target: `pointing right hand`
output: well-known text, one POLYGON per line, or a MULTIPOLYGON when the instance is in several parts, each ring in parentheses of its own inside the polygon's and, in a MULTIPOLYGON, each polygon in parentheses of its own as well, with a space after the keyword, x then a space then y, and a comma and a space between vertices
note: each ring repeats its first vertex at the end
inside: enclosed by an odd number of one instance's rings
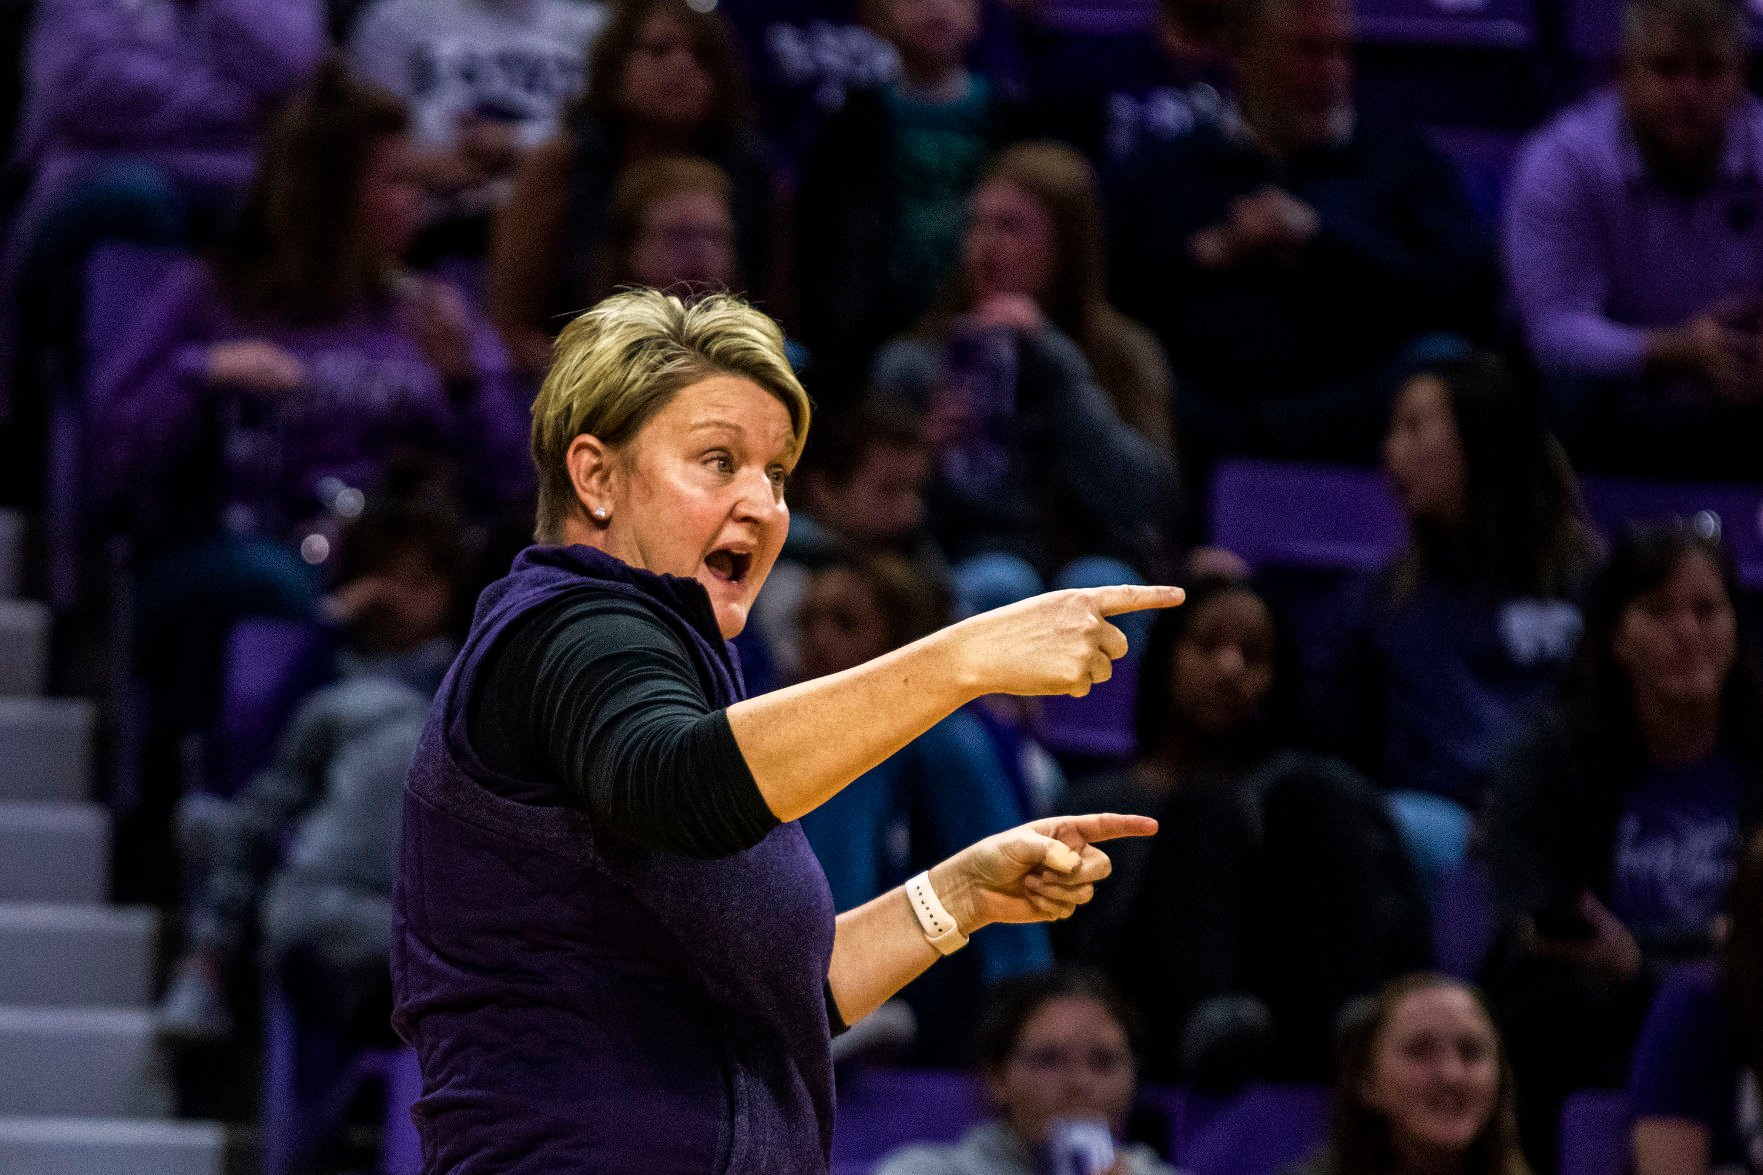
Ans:
POLYGON ((944 631, 943 638, 950 641, 958 673, 977 695, 992 694, 1085 696, 1093 685, 1112 677, 1112 662, 1128 652, 1127 638, 1107 618, 1124 612, 1178 606, 1186 596, 1179 587, 1122 585, 1051 592, 970 618, 944 631))

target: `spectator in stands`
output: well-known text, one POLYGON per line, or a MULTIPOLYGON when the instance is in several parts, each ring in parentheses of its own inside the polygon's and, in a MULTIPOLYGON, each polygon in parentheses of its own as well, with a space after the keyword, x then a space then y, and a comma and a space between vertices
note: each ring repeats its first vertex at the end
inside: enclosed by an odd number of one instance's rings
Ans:
POLYGON ((1756 339, 1763 324, 1763 105, 1746 91, 1747 29, 1742 6, 1732 0, 1628 0, 1624 7, 1620 83, 1564 112, 1535 135, 1517 166, 1506 216, 1505 241, 1511 284, 1530 348, 1547 376, 1565 438, 1582 460, 1620 468, 1693 476, 1752 471, 1763 432, 1763 364, 1756 339))
POLYGON ((1439 976, 1416 975, 1391 982, 1350 1025, 1342 1037, 1336 1099, 1328 1145, 1319 1160, 1303 1169, 1313 1175, 1399 1175, 1404 1172, 1449 1171, 1470 1175, 1530 1175, 1516 1136, 1514 1077, 1498 1033, 1478 992, 1463 983, 1439 976))
POLYGON ((1353 100, 1354 21, 1346 0, 1243 0, 1231 41, 1239 91, 1223 125, 1145 148, 1119 168, 1109 226, 1116 257, 1113 272, 1120 308, 1150 325, 1164 341, 1178 385, 1177 422, 1188 485, 1202 486, 1216 455, 1247 452, 1288 458, 1370 460, 1394 390, 1415 359, 1462 347, 1440 332, 1475 332, 1491 318, 1497 290, 1494 252, 1450 163, 1423 134, 1358 112, 1353 100))
POLYGON ((604 234, 594 250, 595 271, 589 282, 589 302, 596 302, 623 287, 636 285, 680 292, 734 291, 741 285, 737 274, 732 184, 716 164, 692 156, 661 156, 629 164, 619 176, 609 205, 604 234))
POLYGON ((1093 16, 1081 5, 1065 5, 1058 22, 1048 20, 1043 6, 1042 24, 1049 25, 1031 62, 1030 104, 1038 129, 1079 145, 1106 166, 1117 164, 1147 143, 1179 138, 1202 126, 1216 126, 1225 113, 1227 97, 1234 89, 1232 68, 1226 48, 1237 0, 1158 0, 1153 28, 1146 29, 1142 20, 1150 6, 1102 7, 1093 16), (1122 18, 1134 22, 1123 30, 1122 18))
POLYGON ((187 863, 197 875, 186 914, 187 943, 159 1011, 158 1030, 169 1039, 190 1042, 226 1040, 235 1029, 226 989, 252 974, 250 948, 260 916, 264 954, 302 1015, 332 1025, 362 1044, 389 1042, 391 893, 396 864, 403 781, 441 676, 452 659, 462 557, 457 520, 435 510, 376 506, 342 533, 342 583, 330 602, 345 642, 340 679, 308 696, 296 710, 269 766, 231 799, 193 792, 180 803, 179 822, 187 863))
POLYGON ((854 93, 827 123, 804 162, 799 194, 796 254, 800 333, 835 386, 841 380, 860 380, 877 345, 919 319, 959 260, 964 209, 991 151, 1016 133, 1017 107, 994 83, 970 71, 964 63, 980 32, 980 0, 880 0, 880 29, 900 54, 901 74, 884 85, 854 93))
MULTIPOLYGON (((405 110, 395 99, 331 66, 278 118, 246 208, 217 254, 174 275, 124 337, 94 388, 105 496, 128 512, 146 558, 139 597, 144 669, 170 672, 214 666, 227 624, 241 615, 309 616, 331 555, 337 521, 359 512, 363 497, 390 486, 408 468, 428 466, 456 485, 473 522, 492 526, 518 515, 532 489, 524 405, 501 344, 449 286, 409 274, 399 261, 419 222, 420 192, 409 174, 405 110)), ((201 716, 211 702, 208 685, 197 680, 181 691, 201 716)))
POLYGON ((1118 313, 1107 301, 1102 224, 1094 176, 1088 162, 1072 148, 1050 142, 1018 143, 990 162, 970 201, 959 262, 943 297, 914 335, 933 348, 946 348, 960 318, 996 298, 1012 296, 1031 298, 1050 323, 1077 343, 1121 418, 1161 448, 1171 445, 1171 389, 1168 368, 1157 341, 1145 328, 1118 313))
POLYGON ((211 240, 250 178, 261 133, 276 106, 303 85, 325 50, 324 10, 317 0, 40 0, 30 40, 14 165, 30 184, 9 222, 0 273, 0 421, 11 415, 0 477, 8 497, 35 502, 41 492, 49 384, 57 378, 79 380, 78 332, 84 263, 91 248, 106 239, 185 245, 211 240))
POLYGON ((1634 1117, 1635 1175, 1708 1175, 1716 1171, 1763 1171, 1763 1102, 1759 1098, 1759 1081, 1763 1079, 1763 834, 1753 834, 1739 863, 1729 899, 1722 960, 1684 967, 1666 980, 1643 1029, 1631 1072, 1629 1091, 1634 1117))
POLYGON ((404 100, 411 112, 415 164, 454 230, 442 251, 483 254, 487 213, 507 195, 508 181, 523 154, 557 135, 565 105, 575 98, 585 78, 585 59, 606 15, 600 0, 375 0, 357 15, 348 44, 353 71, 404 100))
POLYGON ((43 0, 30 43, 19 164, 34 175, 32 190, 14 229, 44 265, 69 234, 133 236, 156 225, 168 236, 182 235, 192 207, 229 210, 252 175, 256 146, 274 108, 303 85, 325 51, 324 9, 317 0, 43 0), (54 206, 53 221, 39 219, 54 206))
POLYGON ((792 522, 784 549, 754 607, 752 625, 759 630, 787 678, 799 675, 796 659, 800 644, 798 616, 807 581, 814 569, 836 560, 846 551, 890 552, 910 560, 923 573, 948 589, 948 562, 925 528, 925 493, 931 472, 931 455, 917 417, 909 412, 873 407, 818 419, 811 441, 791 478, 792 522))
POLYGON ((1066 334, 1028 293, 997 292, 977 297, 973 308, 947 322, 938 340, 898 339, 878 355, 871 381, 871 401, 920 414, 937 463, 929 498, 929 529, 952 559, 959 602, 967 610, 982 611, 1034 595, 1047 577, 1066 587, 1137 581, 1160 554, 1159 533, 1173 506, 1173 463, 1168 445, 1153 443, 1122 420, 1076 340, 1066 334))
POLYGON ((729 177, 735 234, 735 268, 753 292, 764 293, 770 276, 773 179, 762 149, 747 127, 747 107, 735 46, 720 16, 683 0, 632 0, 619 6, 594 46, 584 98, 568 113, 563 134, 529 153, 517 174, 512 194, 499 213, 492 249, 489 292, 491 314, 523 366, 536 373, 548 366, 551 341, 564 318, 588 305, 594 280, 604 266, 597 250, 608 230, 617 179, 630 162, 688 153, 716 163, 729 177))
MULTIPOLYGON (((1117 1140, 1123 1139, 1136 1088, 1136 1016, 1102 975, 1083 968, 1067 967, 1007 981, 996 990, 980 1027, 979 1068, 996 1117, 970 1130, 957 1144, 909 1146, 883 1161, 875 1175, 1039 1175, 1046 1170, 1050 1145, 1064 1123, 1094 1123, 1106 1128, 1117 1140)), ((1120 1141, 1115 1159, 1104 1175, 1174 1175, 1148 1146, 1120 1141)))
MULTIPOLYGON (((995 739, 987 722, 972 708, 959 709, 802 819, 802 828, 826 872, 837 910, 854 909, 958 849, 1033 817, 1009 754, 1015 747, 995 739)), ((926 570, 899 556, 879 553, 840 554, 812 572, 800 605, 798 664, 802 681, 843 672, 941 628, 951 621, 947 591, 926 570)), ((977 940, 973 959, 958 960, 901 994, 918 1012, 927 1061, 947 1063, 964 1058, 981 990, 1003 978, 1048 967, 1053 959, 1047 929, 1039 924, 997 928, 993 937, 977 940)))
POLYGON ((1386 469, 1408 523, 1409 539, 1396 560, 1357 589, 1320 698, 1319 734, 1388 790, 1413 852, 1434 892, 1441 877, 1464 857, 1483 772, 1556 687, 1584 626, 1578 605, 1595 564, 1597 549, 1564 454, 1548 432, 1534 400, 1498 360, 1483 356, 1437 364, 1403 385, 1383 444, 1386 469))
POLYGON ((1334 1019, 1343 1005, 1393 976, 1429 962, 1425 901, 1381 794, 1342 763, 1291 750, 1297 680, 1266 599, 1247 581, 1213 577, 1192 582, 1185 607, 1157 620, 1144 647, 1135 717, 1138 757, 1126 772, 1081 784, 1066 804, 1069 811, 1092 803, 1160 819, 1155 838, 1115 852, 1115 886, 1070 922, 1069 951, 1106 966, 1147 1017, 1147 1071, 1156 1078, 1220 1089, 1269 1073, 1312 1080, 1330 1067, 1334 1019))
POLYGON ((1585 636, 1561 716, 1548 715, 1502 760, 1493 776, 1487 831, 1497 903, 1509 935, 1489 971, 1490 989, 1520 1076, 1521 1119, 1531 1160, 1541 1170, 1552 1166, 1554 1115, 1574 1088, 1621 1085, 1658 970, 1675 962, 1708 957, 1742 840, 1763 820, 1763 697, 1738 627, 1736 573, 1720 545, 1683 524, 1642 527, 1618 543, 1589 600, 1585 636))

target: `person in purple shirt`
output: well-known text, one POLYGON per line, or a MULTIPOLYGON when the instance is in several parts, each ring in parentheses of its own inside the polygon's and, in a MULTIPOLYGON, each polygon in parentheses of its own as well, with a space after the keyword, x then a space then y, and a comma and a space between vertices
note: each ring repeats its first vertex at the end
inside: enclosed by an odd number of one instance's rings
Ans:
POLYGON ((1710 957, 1741 846, 1763 820, 1763 694, 1738 624, 1736 572, 1720 545, 1683 524, 1641 527, 1618 542, 1585 607, 1585 633, 1560 714, 1544 714, 1493 768, 1485 828, 1497 908, 1507 932, 1487 971, 1488 988, 1520 1074, 1520 1119, 1532 1163, 1540 1170, 1553 1170, 1555 1113, 1570 1090, 1620 1085, 1658 976, 1675 963, 1710 957))
POLYGON ((1629 0, 1624 16, 1620 81, 1559 115, 1532 138, 1517 164, 1505 220, 1504 244, 1513 296, 1530 350, 1550 382, 1558 428, 1582 464, 1702 477, 1751 469, 1763 432, 1763 371, 1757 339, 1763 330, 1763 103, 1745 91, 1747 34, 1741 6, 1728 0, 1629 0))
POLYGON ((339 525, 379 491, 406 492, 419 481, 458 498, 477 528, 514 527, 532 490, 524 443, 526 397, 492 328, 472 316, 453 289, 409 273, 398 258, 419 223, 421 193, 405 169, 407 116, 400 102, 332 65, 278 117, 245 209, 218 251, 175 272, 121 337, 92 382, 95 468, 103 471, 97 495, 138 544, 141 663, 180 727, 199 727, 209 718, 221 642, 230 623, 245 614, 306 619, 334 562, 339 525))
POLYGON ((1085 693, 1128 648, 1108 615, 1180 602, 1180 589, 1125 586, 1053 594, 966 620, 850 670, 748 699, 733 647, 788 533, 785 482, 805 443, 810 408, 773 321, 726 294, 691 302, 644 289, 614 296, 567 325, 533 413, 533 450, 541 481, 536 545, 481 596, 471 632, 438 695, 407 783, 401 869, 394 900, 394 1024, 420 1055, 424 1091, 414 1107, 426 1171, 823 1174, 829 1169, 833 1105, 830 1033, 863 1018, 983 925, 1058 920, 1092 897, 1110 864, 1093 842, 1154 832, 1156 821, 1121 814, 1049 818, 995 834, 842 916, 798 821, 965 703, 987 693, 1085 693))
POLYGON ((1763 1070, 1763 833, 1752 836, 1740 861, 1731 891, 1722 959, 1682 968, 1665 982, 1642 1031, 1628 1085, 1633 1115, 1634 1175, 1733 1175, 1763 1171, 1763 1099, 1758 1096, 1763 1070))
POLYGON ((0 287, 0 422, 10 417, 1 463, 25 500, 35 500, 42 472, 47 391, 54 371, 77 372, 80 283, 85 257, 98 241, 122 239, 183 245, 212 238, 252 174, 256 150, 272 110, 303 84, 326 50, 324 7, 316 0, 39 0, 26 55, 23 102, 12 166, 30 183, 5 232, 0 287))

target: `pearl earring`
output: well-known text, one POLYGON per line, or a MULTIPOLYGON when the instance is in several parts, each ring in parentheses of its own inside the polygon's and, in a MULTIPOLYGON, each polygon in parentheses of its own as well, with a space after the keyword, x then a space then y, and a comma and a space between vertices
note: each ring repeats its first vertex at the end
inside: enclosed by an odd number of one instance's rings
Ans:
POLYGON ((605 521, 608 515, 607 509, 603 507, 593 509, 593 516, 598 520, 605 521))

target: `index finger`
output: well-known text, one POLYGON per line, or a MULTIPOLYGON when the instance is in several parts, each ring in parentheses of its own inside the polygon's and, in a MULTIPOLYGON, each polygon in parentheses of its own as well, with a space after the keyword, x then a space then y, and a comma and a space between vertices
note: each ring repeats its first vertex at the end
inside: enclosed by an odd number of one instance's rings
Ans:
POLYGON ((1090 601, 1099 616, 1106 617, 1126 612, 1174 607, 1185 601, 1185 590, 1172 586, 1118 585, 1089 589, 1090 601))
POLYGON ((1074 840, 1080 845, 1127 837, 1153 836, 1158 830, 1158 822, 1151 817, 1109 813, 1070 816, 1052 817, 1035 823, 1032 827, 1037 831, 1076 847, 1074 840))

